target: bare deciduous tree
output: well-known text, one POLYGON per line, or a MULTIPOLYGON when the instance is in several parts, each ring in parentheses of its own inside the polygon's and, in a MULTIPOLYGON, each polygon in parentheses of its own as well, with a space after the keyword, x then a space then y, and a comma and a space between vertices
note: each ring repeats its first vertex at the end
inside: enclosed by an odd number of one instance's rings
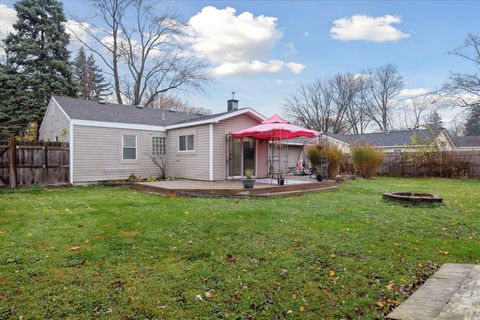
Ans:
POLYGON ((365 107, 367 107, 365 89, 366 87, 364 78, 348 73, 343 74, 337 74, 331 78, 322 79, 318 79, 310 83, 300 85, 300 87, 285 100, 284 107, 286 115, 295 122, 306 127, 328 133, 362 133, 367 128, 369 121, 365 107))
POLYGON ((144 106, 156 109, 167 110, 179 111, 184 112, 190 114, 198 114, 207 115, 213 113, 210 109, 198 107, 195 107, 191 105, 186 101, 177 96, 173 95, 169 95, 165 93, 158 94, 148 105, 144 106))
POLYGON ((438 110, 442 107, 441 98, 436 93, 432 92, 432 93, 410 99, 409 99, 398 106, 399 124, 398 123, 399 129, 412 130, 416 130, 422 128, 427 128, 429 123, 431 123, 438 110))
POLYGON ((337 133, 341 132, 345 129, 342 120, 344 116, 344 111, 338 109, 334 99, 334 84, 332 79, 318 79, 310 83, 301 84, 298 89, 285 100, 284 107, 286 116, 298 124, 314 130, 331 133, 337 133))
POLYGON ((462 46, 451 51, 450 54, 452 54, 467 60, 473 63, 472 73, 452 73, 450 77, 450 81, 443 86, 444 91, 455 100, 458 106, 471 107, 480 104, 480 36, 470 33, 467 36, 462 46))
POLYGON ((111 72, 117 102, 122 104, 126 98, 129 103, 137 105, 142 104, 149 104, 158 95, 170 90, 188 87, 201 90, 202 86, 210 80, 204 60, 191 56, 183 45, 187 38, 186 30, 187 26, 181 24, 169 8, 165 8, 160 16, 155 13, 160 8, 157 0, 93 0, 94 7, 99 12, 102 22, 99 26, 93 22, 77 22, 76 26, 88 35, 88 39, 84 39, 74 28, 70 28, 74 36, 90 50, 99 56, 111 72))
POLYGON ((403 88, 404 84, 402 77, 399 73, 396 66, 388 64, 366 73, 368 97, 368 107, 365 109, 369 117, 378 127, 382 131, 386 131, 390 129, 391 118, 394 105, 392 103, 394 97, 398 95, 403 88))

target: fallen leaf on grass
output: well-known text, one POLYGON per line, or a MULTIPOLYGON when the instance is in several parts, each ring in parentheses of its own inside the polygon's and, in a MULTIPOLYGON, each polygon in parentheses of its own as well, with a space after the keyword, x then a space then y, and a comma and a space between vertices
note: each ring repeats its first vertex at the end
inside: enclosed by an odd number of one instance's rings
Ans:
POLYGON ((4 230, 0 230, 0 234, 5 234, 7 232, 4 230))
POLYGON ((392 282, 388 282, 390 283, 386 285, 386 289, 389 291, 392 291, 394 286, 394 283, 392 282))
POLYGON ((235 262, 237 259, 234 255, 228 254, 227 255, 227 260, 230 262, 235 262))
POLYGON ((449 254, 448 251, 441 251, 440 249, 439 253, 442 255, 446 255, 445 256, 449 254))
POLYGON ((213 299, 213 293, 209 291, 205 292, 205 295, 206 299, 211 300, 213 299))
POLYGON ((135 237, 140 233, 137 231, 121 231, 117 234, 121 237, 135 237))
POLYGON ((73 252, 81 250, 83 248, 80 246, 75 246, 68 249, 69 252, 73 252))
POLYGON ((305 310, 304 306, 302 306, 301 305, 300 310, 301 313, 305 312, 305 310))
POLYGON ((335 271, 333 269, 329 269, 327 272, 327 274, 330 278, 331 277, 335 276, 335 271))

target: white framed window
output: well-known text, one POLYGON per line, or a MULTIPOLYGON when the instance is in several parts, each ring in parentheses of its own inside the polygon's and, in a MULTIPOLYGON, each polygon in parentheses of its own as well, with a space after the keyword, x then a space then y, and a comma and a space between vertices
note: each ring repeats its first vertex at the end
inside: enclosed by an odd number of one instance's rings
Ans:
POLYGON ((178 141, 178 151, 180 152, 193 151, 195 150, 194 141, 194 134, 190 134, 188 135, 180 135, 178 141))
POLYGON ((136 160, 137 156, 137 136, 135 135, 123 135, 122 138, 122 159, 125 160, 136 160))
POLYGON ((152 137, 152 154, 155 155, 162 155, 166 154, 166 138, 164 137, 152 137))

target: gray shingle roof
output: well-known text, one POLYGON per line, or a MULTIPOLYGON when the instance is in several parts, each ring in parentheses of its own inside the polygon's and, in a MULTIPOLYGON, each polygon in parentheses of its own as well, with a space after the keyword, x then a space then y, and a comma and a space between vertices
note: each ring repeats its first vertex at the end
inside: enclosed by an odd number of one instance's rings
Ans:
POLYGON ((140 108, 130 105, 124 105, 109 103, 100 103, 95 101, 59 96, 54 96, 54 98, 60 105, 68 115, 72 119, 122 123, 161 126, 166 126, 186 121, 199 119, 204 117, 196 114, 189 114, 182 112, 173 112, 150 108, 140 108))
POLYGON ((453 137, 454 144, 458 147, 480 147, 480 135, 478 136, 461 136, 453 137))
POLYGON ((326 134, 330 137, 347 143, 360 142, 366 142, 378 147, 393 146, 400 146, 412 144, 413 137, 416 136, 417 144, 424 144, 436 138, 444 129, 436 130, 422 129, 424 130, 404 131, 397 131, 387 132, 371 133, 350 135, 332 134, 326 134))

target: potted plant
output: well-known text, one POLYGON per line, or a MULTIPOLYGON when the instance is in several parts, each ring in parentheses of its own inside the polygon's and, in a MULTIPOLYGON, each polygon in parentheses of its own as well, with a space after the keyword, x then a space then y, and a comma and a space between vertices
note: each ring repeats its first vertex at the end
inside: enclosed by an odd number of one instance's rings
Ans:
POLYGON ((281 169, 279 170, 278 181, 278 185, 284 185, 285 183, 285 175, 283 170, 281 169))
POLYGON ((316 176, 316 180, 319 182, 321 182, 323 178, 322 175, 322 171, 321 166, 317 166, 315 170, 316 176))
POLYGON ((243 187, 247 189, 251 189, 253 188, 255 183, 255 179, 253 179, 253 170, 251 169, 246 169, 245 172, 245 178, 243 179, 242 180, 243 187))

